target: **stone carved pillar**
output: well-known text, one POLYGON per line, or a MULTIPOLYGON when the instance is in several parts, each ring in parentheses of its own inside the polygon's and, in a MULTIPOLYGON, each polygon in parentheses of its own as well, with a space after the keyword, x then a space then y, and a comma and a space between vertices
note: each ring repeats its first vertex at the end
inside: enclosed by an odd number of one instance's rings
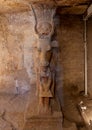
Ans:
POLYGON ((54 35, 55 27, 54 23, 55 7, 51 7, 47 5, 37 4, 33 5, 31 5, 31 6, 33 13, 35 21, 34 31, 35 29, 35 35, 37 39, 37 53, 36 60, 37 64, 36 69, 37 81, 36 85, 37 89, 36 95, 37 93, 39 100, 39 114, 51 114, 52 110, 51 109, 51 99, 54 98, 55 79, 55 59, 53 51, 53 47, 54 49, 58 47, 58 43, 55 38, 54 35))
POLYGON ((35 22, 34 25, 35 36, 37 40, 36 49, 36 54, 34 58, 35 60, 35 68, 37 80, 36 78, 36 95, 33 93, 35 93, 33 90, 30 100, 32 100, 27 111, 26 121, 25 123, 24 130, 46 130, 62 130, 62 115, 59 103, 57 102, 55 94, 55 88, 57 87, 55 83, 56 79, 56 66, 57 62, 56 57, 57 57, 56 53, 58 49, 58 43, 56 39, 55 28, 54 19, 55 11, 55 7, 51 7, 47 5, 37 4, 32 4, 31 6, 35 22))

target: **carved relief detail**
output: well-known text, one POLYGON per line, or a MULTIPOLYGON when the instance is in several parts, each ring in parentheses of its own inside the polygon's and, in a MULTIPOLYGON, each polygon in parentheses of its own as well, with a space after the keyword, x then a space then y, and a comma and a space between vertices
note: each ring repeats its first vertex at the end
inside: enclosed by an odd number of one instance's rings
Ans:
POLYGON ((55 7, 49 7, 46 5, 31 5, 33 12, 35 20, 35 27, 34 27, 37 40, 37 59, 38 63, 36 68, 37 80, 37 92, 39 99, 39 113, 44 114, 51 114, 51 108, 50 101, 53 97, 54 98, 55 79, 55 69, 53 48, 58 47, 57 42, 53 37, 53 41, 52 38, 53 34, 54 35, 55 26, 54 25, 54 20, 53 18, 55 14, 55 7))

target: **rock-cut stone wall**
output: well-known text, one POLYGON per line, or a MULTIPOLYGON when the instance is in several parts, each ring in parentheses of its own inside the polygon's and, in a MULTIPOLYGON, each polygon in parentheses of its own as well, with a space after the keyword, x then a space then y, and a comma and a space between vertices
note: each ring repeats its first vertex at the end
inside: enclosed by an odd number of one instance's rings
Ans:
MULTIPOLYGON (((29 102, 35 99, 29 99, 29 95, 30 95, 32 89, 30 88, 34 88, 34 83, 36 82, 35 71, 35 66, 34 62, 35 50, 36 40, 34 34, 34 19, 33 15, 31 11, 27 11, 29 12, 18 13, 14 13, 2 15, 0 15, 0 130, 12 130, 12 128, 16 128, 16 130, 22 130, 24 124, 26 109, 27 111, 28 102, 29 102), (6 125, 2 125, 2 123, 4 124, 6 125)), ((84 84, 84 60, 83 39, 83 24, 82 20, 80 16, 62 16, 61 19, 61 26, 58 28, 57 33, 59 41, 60 49, 61 53, 59 53, 58 58, 59 56, 58 62, 60 63, 56 69, 57 73, 56 77, 56 81, 58 88, 58 92, 60 99, 63 92, 60 87, 63 86, 68 89, 72 84, 74 84, 78 85, 79 89, 83 88, 84 84)))
POLYGON ((14 128, 21 130, 23 127, 24 118, 25 116, 26 106, 28 99, 29 92, 31 88, 35 82, 34 60, 35 51, 34 46, 36 42, 34 35, 34 30, 33 26, 34 22, 34 19, 31 12, 25 12, 23 13, 0 15, 0 130, 11 130, 14 128), (4 117, 4 118, 2 117, 3 115, 4 117))
MULTIPOLYGON (((10 90, 9 91, 9 92, 12 91, 14 92, 13 88, 10 88, 10 89, 7 87, 14 86, 14 85, 16 86, 14 82, 16 82, 16 79, 20 81, 22 84, 22 80, 25 80, 23 79, 27 77, 23 74, 26 73, 28 79, 30 79, 31 83, 35 80, 34 73, 33 62, 33 55, 35 55, 34 50, 34 46, 35 42, 33 30, 33 18, 31 14, 31 12, 26 12, 24 13, 12 14, 8 14, 4 16, 0 16, 0 86, 4 86, 5 84, 5 87, 1 87, 3 89, 0 89, 0 90, 4 90, 4 88, 8 89, 10 90)), ((27 89, 29 88, 25 88, 23 89, 27 89)), ((28 84, 27 86, 29 87, 28 84)), ((27 84, 26 82, 25 84, 27 84)))

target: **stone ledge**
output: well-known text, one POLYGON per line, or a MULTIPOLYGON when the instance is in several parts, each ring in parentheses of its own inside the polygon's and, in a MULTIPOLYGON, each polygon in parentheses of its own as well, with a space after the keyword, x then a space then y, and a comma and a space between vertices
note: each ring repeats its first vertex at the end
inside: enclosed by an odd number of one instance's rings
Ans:
POLYGON ((25 125, 24 130, 62 130, 62 118, 58 117, 48 116, 35 116, 33 117, 29 118, 31 119, 27 119, 25 125))

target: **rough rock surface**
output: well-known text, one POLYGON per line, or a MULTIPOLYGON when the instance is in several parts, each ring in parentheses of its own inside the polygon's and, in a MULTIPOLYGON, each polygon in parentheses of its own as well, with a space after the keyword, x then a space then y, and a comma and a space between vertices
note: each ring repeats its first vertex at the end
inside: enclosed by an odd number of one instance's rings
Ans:
MULTIPOLYGON (((10 130, 14 129, 18 130, 22 130, 25 118, 25 114, 27 109, 28 103, 34 99, 30 98, 29 98, 32 93, 31 88, 34 87, 35 79, 34 62, 35 48, 36 40, 34 37, 34 31, 33 27, 34 23, 34 19, 31 11, 27 11, 29 10, 27 6, 25 7, 26 12, 18 13, 6 14, 0 15, 0 123, 0 130, 10 130), (17 81, 17 86, 16 83, 16 79, 17 81), (2 124, 4 124, 4 126, 1 125, 2 124)), ((81 18, 82 17, 76 16, 62 16, 61 19, 61 28, 59 28, 59 35, 58 35, 60 43, 61 52, 59 56, 60 56, 59 62, 61 63, 56 70, 58 72, 57 76, 58 92, 60 99, 63 92, 63 87, 61 91, 61 86, 63 86, 63 81, 66 88, 67 90, 72 84, 72 83, 77 85, 80 89, 80 90, 83 89, 84 83, 84 64, 83 35, 83 25, 82 27, 83 22, 81 18)), ((7 1, 0 1, 0 11, 5 12, 10 11, 15 8, 20 10, 20 6, 21 6, 21 10, 23 9, 24 11, 24 6, 17 4, 16 4, 18 8, 16 8, 14 3, 11 2, 13 1, 9 1, 5 0, 7 1)), ((84 3, 87 1, 82 0, 80 1, 76 1, 77 3, 82 2, 84 3)), ((65 5, 65 1, 62 1, 62 6, 65 5)), ((65 6, 69 5, 69 1, 67 1, 65 6)), ((73 2, 72 0, 71 5, 74 4, 74 0, 73 2)), ((65 105, 67 106, 67 103, 71 103, 67 101, 65 105)), ((19 3, 19 0, 15 1, 19 3)), ((75 107, 73 103, 71 105, 75 107)))
MULTIPOLYGON (((28 3, 36 2, 37 3, 41 3, 46 4, 44 3, 49 4, 53 4, 57 6, 65 7, 66 5, 66 7, 69 6, 73 6, 73 9, 76 10, 76 5, 77 6, 80 5, 84 5, 84 6, 80 8, 82 9, 80 10, 84 10, 84 8, 85 8, 86 11, 87 8, 89 3, 91 3, 91 0, 12 0, 14 1, 8 0, 0 0, 0 13, 4 13, 11 12, 9 13, 13 12, 26 11, 30 10, 30 4, 28 3), (85 4, 86 6, 87 4, 86 9, 85 6, 85 4), (75 9, 74 7, 75 5, 75 9)), ((80 9, 79 7, 77 10, 78 12, 80 9)), ((83 11, 81 11, 82 14, 83 11)), ((61 9, 62 11, 62 8, 61 9)))
POLYGON ((33 59, 33 55, 35 55, 34 49, 32 48, 34 48, 33 44, 35 44, 35 40, 33 36, 33 17, 31 16, 31 12, 27 12, 23 13, 13 14, 1 15, 0 18, 0 105, 0 111, 1 115, 3 115, 2 111, 4 111, 4 121, 1 117, 0 120, 0 124, 5 124, 4 127, 6 128, 1 128, 0 130, 9 129, 9 130, 13 129, 10 127, 13 127, 17 129, 17 130, 21 130, 22 129, 24 120, 27 101, 30 89, 35 81, 35 77, 33 64, 34 60, 33 59))

